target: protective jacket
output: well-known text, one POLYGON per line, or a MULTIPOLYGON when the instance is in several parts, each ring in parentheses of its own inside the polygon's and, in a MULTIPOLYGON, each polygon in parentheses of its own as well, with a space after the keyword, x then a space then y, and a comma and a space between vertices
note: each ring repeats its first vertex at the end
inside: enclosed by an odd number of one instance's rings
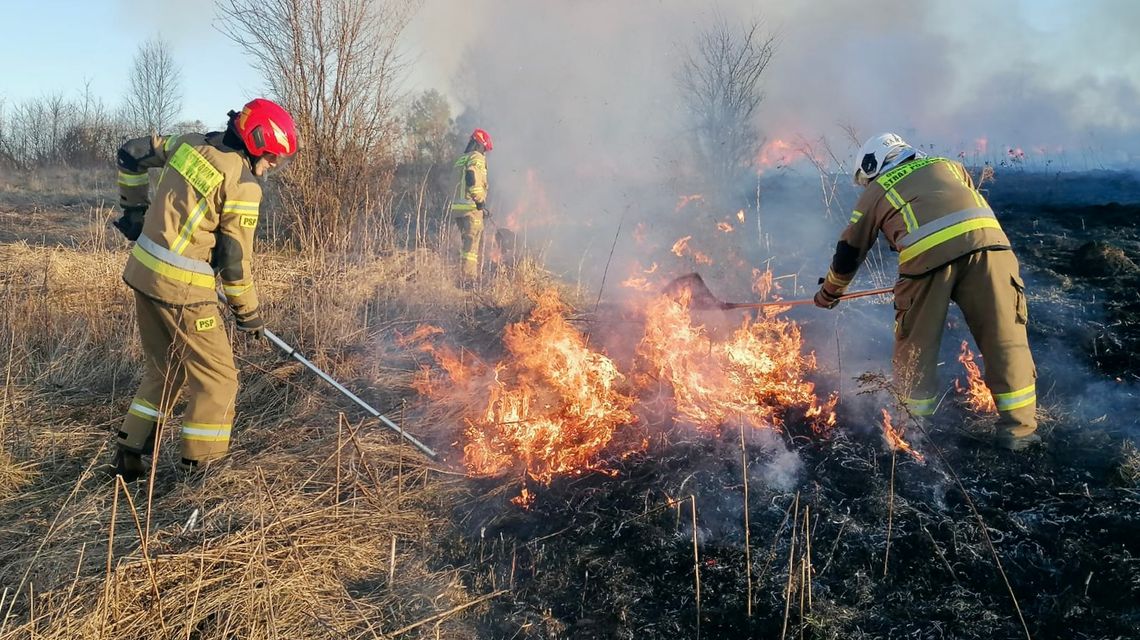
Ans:
POLYGON ((881 229, 892 249, 899 253, 899 274, 903 277, 921 277, 965 255, 984 249, 1009 248, 1010 243, 988 203, 974 187, 971 177, 962 164, 946 158, 924 157, 908 161, 876 178, 863 192, 839 241, 823 288, 829 293, 837 296, 844 292, 876 240, 881 229))
POLYGON ((250 269, 262 191, 244 150, 231 145, 223 132, 133 139, 124 144, 118 154, 119 182, 122 208, 147 207, 141 231, 122 275, 126 283, 144 296, 171 306, 216 303, 216 276, 220 277, 226 298, 238 317, 255 313, 259 304, 250 269), (163 167, 153 203, 149 201, 147 169, 163 167))
POLYGON ((454 163, 460 174, 452 200, 451 211, 456 215, 464 215, 469 212, 478 209, 482 209, 485 204, 488 190, 486 156, 477 149, 460 156, 454 163))

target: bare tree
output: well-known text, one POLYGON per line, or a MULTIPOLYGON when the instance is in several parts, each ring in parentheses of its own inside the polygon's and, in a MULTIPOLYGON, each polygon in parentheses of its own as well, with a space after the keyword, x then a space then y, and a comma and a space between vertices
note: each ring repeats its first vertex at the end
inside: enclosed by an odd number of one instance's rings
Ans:
POLYGON ((220 0, 220 29, 248 52, 268 83, 268 88, 295 117, 303 149, 284 178, 287 188, 281 191, 282 204, 295 238, 307 246, 340 247, 364 236, 365 229, 385 228, 390 221, 387 187, 391 179, 400 132, 398 83, 403 70, 397 52, 398 39, 419 4, 419 0, 220 0))
POLYGON ((740 28, 719 17, 714 24, 700 34, 677 74, 677 81, 682 90, 695 135, 694 140, 698 157, 717 187, 729 187, 744 169, 752 162, 759 146, 759 135, 755 122, 757 109, 764 97, 761 86, 761 78, 775 51, 775 37, 761 34, 761 23, 756 20, 740 28))
POLYGON ((142 130, 157 133, 169 133, 169 127, 177 120, 181 110, 181 71, 171 55, 167 44, 162 38, 152 38, 139 46, 135 57, 126 99, 126 108, 133 125, 142 130))

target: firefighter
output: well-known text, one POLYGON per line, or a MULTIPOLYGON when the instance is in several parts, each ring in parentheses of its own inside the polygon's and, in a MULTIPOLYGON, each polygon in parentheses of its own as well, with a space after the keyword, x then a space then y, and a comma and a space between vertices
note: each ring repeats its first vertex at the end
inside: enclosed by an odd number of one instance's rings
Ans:
POLYGON ((460 231, 462 245, 460 251, 460 282, 466 286, 472 285, 478 276, 480 243, 485 219, 492 216, 486 204, 488 190, 486 156, 493 148, 492 140, 486 131, 476 128, 472 133, 464 153, 456 160, 455 165, 459 172, 450 209, 460 231))
POLYGON ((829 309, 836 306, 881 231, 899 258, 899 278, 895 286, 895 344, 893 362, 896 381, 906 394, 908 409, 917 416, 932 416, 939 400, 936 370, 940 343, 950 301, 957 303, 985 361, 985 380, 999 412, 995 444, 1017 452, 1041 441, 1036 432, 1036 371, 1027 339, 1027 304, 1018 262, 996 217, 961 162, 939 157, 928 157, 894 134, 886 133, 870 138, 859 151, 853 181, 865 188, 837 245, 830 268, 814 299, 817 306, 829 309))
POLYGON ((250 268, 262 190, 258 179, 284 164, 299 148, 294 120, 281 106, 260 97, 246 104, 240 113, 232 112, 225 132, 137 138, 124 143, 117 153, 118 179, 123 215, 114 225, 134 243, 122 277, 134 293, 144 361, 143 379, 117 435, 113 468, 126 480, 135 480, 147 472, 142 457, 152 453, 158 425, 165 424, 184 385, 189 390, 181 428, 181 469, 192 470, 228 452, 238 381, 232 350, 222 321, 216 288, 218 278, 239 330, 261 339, 264 326, 250 268), (148 169, 162 167, 153 202, 148 197, 148 169))

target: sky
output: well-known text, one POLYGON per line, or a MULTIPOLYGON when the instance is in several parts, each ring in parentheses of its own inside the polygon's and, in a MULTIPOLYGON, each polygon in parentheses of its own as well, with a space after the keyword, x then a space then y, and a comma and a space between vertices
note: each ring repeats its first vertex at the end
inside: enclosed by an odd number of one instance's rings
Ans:
MULTIPOLYGON (((692 37, 717 17, 738 24, 757 18, 777 40, 777 52, 765 76, 766 97, 759 124, 768 138, 841 136, 840 123, 866 135, 891 128, 951 151, 1024 147, 1027 152, 1094 147, 1111 161, 1135 161, 1140 119, 1140 45, 1133 34, 1140 23, 1140 2, 1129 0, 961 0, 951 3, 874 0, 757 1, 609 0, 425 0, 401 43, 408 65, 407 90, 436 88, 448 95, 457 109, 478 108, 498 130, 545 141, 570 125, 583 140, 615 140, 613 159, 631 161, 643 154, 617 149, 669 134, 678 101, 672 74, 692 37)), ((264 87, 239 47, 216 30, 214 0, 1 0, 6 30, 0 42, 0 95, 8 104, 49 94, 79 95, 86 84, 110 106, 118 105, 126 89, 132 58, 142 40, 159 35, 167 40, 184 76, 182 119, 215 123, 264 87)))

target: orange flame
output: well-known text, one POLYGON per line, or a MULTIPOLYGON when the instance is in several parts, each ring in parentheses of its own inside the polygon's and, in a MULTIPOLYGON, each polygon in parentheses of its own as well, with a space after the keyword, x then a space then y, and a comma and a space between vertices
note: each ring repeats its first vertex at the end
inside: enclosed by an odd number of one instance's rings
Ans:
POLYGON ((745 213, 743 209, 742 209, 737 212, 736 216, 738 220, 742 223, 746 222, 745 221, 745 213))
POLYGON ((553 226, 563 221, 558 208, 551 201, 547 193, 546 188, 535 169, 531 168, 526 170, 526 177, 525 186, 516 195, 516 201, 514 207, 506 213, 498 224, 512 231, 519 232, 523 226, 524 216, 526 226, 531 228, 553 226))
POLYGON ((713 264, 713 260, 706 254, 700 251, 689 248, 689 241, 694 237, 690 235, 678 239, 673 245, 671 249, 672 253, 679 257, 684 257, 687 253, 698 264, 709 265, 713 264))
POLYGON ((639 291, 650 291, 653 287, 647 278, 636 276, 632 276, 620 282, 623 287, 630 288, 639 291))
MULTIPOLYGON (((446 393, 433 385, 434 397, 460 405, 466 415, 464 462, 473 474, 492 475, 519 468, 534 480, 548 484, 555 475, 606 469, 600 454, 610 443, 619 429, 636 421, 630 409, 635 399, 620 390, 625 378, 611 359, 587 346, 585 337, 566 321, 566 310, 553 289, 540 294, 528 320, 507 326, 504 341, 508 356, 493 367, 463 366, 440 349, 431 350, 454 384, 446 393)), ((644 448, 644 441, 630 450, 644 448)))
POLYGON ((782 138, 774 138, 763 144, 757 153, 753 162, 758 174, 762 174, 769 168, 781 169, 800 160, 807 160, 817 167, 824 167, 829 163, 828 159, 823 153, 804 142, 797 145, 786 141, 782 138))
POLYGON ((777 138, 765 143, 760 149, 756 158, 756 165, 762 170, 766 168, 775 167, 779 168, 790 163, 798 153, 791 144, 781 139, 777 138))
POLYGON ((632 235, 635 242, 639 245, 644 245, 648 239, 646 235, 647 229, 645 222, 638 222, 633 231, 632 235))
POLYGON ((675 212, 679 212, 690 204, 695 201, 700 201, 704 199, 703 194, 694 194, 690 195, 683 195, 679 197, 678 202, 675 208, 675 212))
POLYGON ((722 221, 717 223, 717 229, 723 232, 728 233, 733 232, 734 228, 731 224, 722 221))
POLYGON ((897 430, 893 427, 891 417, 889 413, 886 409, 882 409, 883 429, 884 438, 887 444, 892 451, 902 451, 911 455, 917 462, 924 462, 924 456, 912 448, 913 447, 902 438, 903 434, 901 429, 897 430))
POLYGON ((702 429, 713 430, 737 418, 743 419, 754 427, 779 428, 786 410, 795 407, 803 409, 816 431, 822 433, 829 431, 835 421, 835 395, 822 405, 815 396, 813 384, 802 378, 815 367, 814 354, 802 355, 802 341, 799 329, 795 322, 768 318, 753 322, 747 319, 726 339, 714 340, 702 325, 693 326, 689 308, 692 292, 685 290, 678 298, 659 297, 647 308, 645 334, 637 350, 644 373, 640 381, 650 387, 656 380, 669 385, 677 412, 685 420, 702 429))
POLYGON ((963 340, 958 361, 964 365, 966 373, 966 384, 962 385, 956 377, 955 382, 956 391, 964 396, 964 400, 968 408, 977 413, 996 413, 997 409, 991 393, 985 384, 979 367, 974 360, 975 356, 969 348, 967 341, 963 340))
MULTIPOLYGON (((660 391, 667 393, 673 418, 710 432, 743 421, 755 428, 782 428, 790 412, 802 417, 816 433, 826 434, 834 427, 837 395, 820 401, 807 377, 815 368, 814 354, 804 352, 799 326, 779 317, 747 318, 731 333, 720 337, 693 322, 689 307, 692 291, 684 291, 676 298, 657 296, 646 306, 644 332, 635 350, 632 379, 625 377, 614 360, 589 346, 586 337, 571 325, 555 290, 537 295, 535 308, 526 320, 509 325, 504 332, 505 355, 493 364, 485 363, 468 351, 438 345, 441 329, 423 325, 400 343, 433 356, 436 366, 422 369, 413 386, 439 406, 449 406, 463 416, 463 461, 470 473, 494 476, 514 469, 539 483, 550 483, 555 476, 599 471, 612 474, 605 456, 622 457, 647 448, 648 441, 634 414, 643 411, 660 412, 660 391)), ((757 289, 770 292, 773 282, 770 272, 757 272, 757 289)), ((511 501, 526 508, 534 499, 533 488, 525 489, 511 501)))

